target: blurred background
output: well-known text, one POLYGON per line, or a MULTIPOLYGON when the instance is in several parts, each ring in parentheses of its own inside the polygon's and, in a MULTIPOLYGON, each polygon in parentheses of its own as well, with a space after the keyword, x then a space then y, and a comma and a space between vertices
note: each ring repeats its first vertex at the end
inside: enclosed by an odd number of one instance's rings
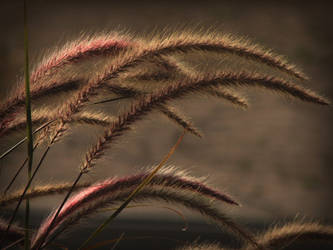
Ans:
MULTIPOLYGON (((225 103, 192 96, 176 103, 205 135, 201 140, 187 134, 169 163, 187 171, 196 176, 207 176, 211 185, 232 195, 243 207, 226 208, 225 212, 241 224, 260 231, 273 223, 289 221, 296 217, 333 224, 332 205, 333 176, 332 131, 333 113, 331 107, 323 107, 291 100, 269 92, 250 89, 244 92, 252 105, 245 111, 225 103)), ((29 43, 32 61, 61 42, 77 37, 82 32, 94 32, 116 30, 125 30, 138 35, 152 31, 159 31, 166 27, 176 29, 180 26, 193 26, 212 27, 222 33, 230 33, 247 38, 287 57, 289 62, 296 64, 312 79, 304 85, 332 100, 333 96, 332 74, 333 58, 332 1, 215 1, 44 1, 30 0, 28 4, 29 43)), ((184 222, 176 215, 160 208, 145 208, 126 209, 101 238, 117 238, 122 231, 129 237, 155 236, 153 240, 123 240, 118 249, 124 249, 134 242, 139 246, 154 250, 161 241, 166 250, 181 241, 222 240, 220 232, 197 214, 183 208, 178 208, 187 218, 189 226, 185 232, 181 231, 184 222), (159 235, 174 239, 172 240, 158 239, 159 235)), ((137 123, 135 130, 128 133, 97 162, 98 167, 85 178, 90 181, 100 180, 110 176, 123 176, 158 163, 181 134, 181 130, 158 113, 154 113, 144 120, 137 123)), ((2 100, 16 84, 23 71, 23 1, 5 1, 0 2, 0 31, 2 35, 0 42, 0 96, 2 100)), ((79 126, 52 148, 36 183, 53 183, 73 180, 85 151, 103 130, 93 130, 89 127, 79 126)), ((35 226, 61 201, 62 195, 33 200, 32 205, 35 226)), ((17 166, 25 158, 25 146, 1 163, 1 187, 5 186, 13 175, 17 166)), ((100 214, 80 226, 80 231, 72 230, 74 237, 85 237, 107 214, 100 214)), ((1 153, 23 136, 19 135, 0 138, 1 153)), ((69 241, 68 236, 62 240, 63 245, 78 246, 69 241)), ((22 186, 26 178, 24 173, 19 179, 17 187, 22 186)), ((115 105, 116 110, 123 106, 120 102, 115 105)))

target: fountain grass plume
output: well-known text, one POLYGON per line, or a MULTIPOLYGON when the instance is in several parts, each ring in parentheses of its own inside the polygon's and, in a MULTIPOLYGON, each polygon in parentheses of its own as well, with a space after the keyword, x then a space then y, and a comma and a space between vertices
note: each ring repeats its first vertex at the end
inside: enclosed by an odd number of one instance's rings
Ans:
MULTIPOLYGON (((151 184, 168 186, 192 190, 215 199, 221 201, 228 203, 232 205, 240 205, 228 195, 220 192, 215 189, 209 188, 205 182, 200 178, 196 178, 191 176, 184 171, 179 170, 175 167, 169 166, 161 170, 159 175, 156 175, 151 184)), ((26 193, 25 198, 35 198, 43 196, 50 195, 58 193, 62 193, 69 190, 71 183, 64 183, 62 184, 53 184, 41 185, 37 186, 30 190, 26 193)), ((147 176, 149 172, 145 173, 139 174, 126 178, 114 178, 114 190, 118 189, 132 187, 141 183, 147 176)), ((14 202, 19 200, 22 191, 17 191, 5 196, 0 199, 0 206, 6 206, 11 204, 14 202)), ((79 189, 89 186, 91 183, 87 182, 85 183, 77 184, 76 188, 79 189)))
MULTIPOLYGON (((150 86, 156 87, 156 81, 159 81, 160 83, 158 87, 167 85, 169 81, 170 83, 177 81, 184 80, 194 75, 198 75, 198 72, 192 67, 185 65, 184 62, 173 56, 158 56, 151 59, 152 63, 156 66, 158 66, 158 70, 151 72, 145 68, 140 71, 136 70, 134 75, 127 76, 131 83, 139 82, 138 83, 139 86, 142 81, 155 81, 150 86)), ((209 88, 204 91, 209 95, 226 100, 235 105, 244 109, 248 108, 248 103, 246 99, 233 91, 223 88, 209 88)), ((137 96, 136 92, 126 91, 126 87, 124 87, 124 90, 119 90, 115 89, 115 93, 126 95, 127 94, 137 96)), ((109 87, 112 92, 112 82, 109 87)))
POLYGON ((239 107, 243 109, 247 109, 249 105, 248 102, 245 97, 241 96, 237 93, 234 91, 221 87, 213 87, 205 89, 205 91, 208 95, 227 101, 233 104, 234 106, 239 107))
POLYGON ((201 244, 187 244, 187 245, 176 248, 176 250, 230 250, 232 249, 226 248, 224 248, 219 245, 220 244, 214 243, 205 243, 201 244))
MULTIPOLYGON (((70 122, 70 123, 74 123, 92 125, 96 125, 104 127, 110 126, 115 118, 115 117, 105 113, 100 112, 83 111, 75 115, 74 115, 70 122)), ((34 110, 32 113, 32 124, 35 126, 39 126, 53 120, 55 112, 50 112, 49 109, 41 108, 43 109, 34 110)), ((8 136, 12 133, 20 131, 26 128, 26 122, 24 117, 18 117, 12 122, 10 124, 6 129, 0 133, 0 136, 8 136)))
MULTIPOLYGON (((251 87, 253 86, 271 90, 275 92, 281 93, 291 97, 293 97, 305 102, 323 105, 329 105, 330 103, 328 100, 312 91, 302 86, 286 80, 281 79, 276 77, 272 77, 265 75, 254 73, 238 72, 240 73, 226 72, 216 72, 210 73, 197 75, 193 75, 191 81, 195 82, 192 87, 191 91, 199 91, 208 87, 222 86, 227 87, 251 87)), ((188 84, 184 84, 185 89, 187 85, 188 84)))
MULTIPOLYGON (((73 183, 62 183, 60 184, 53 184, 39 185, 34 187, 25 193, 24 199, 30 198, 29 199, 56 194, 61 194, 68 191, 73 183)), ((19 201, 20 197, 22 194, 23 190, 19 190, 1 197, 0 200, 0 206, 7 206, 18 201, 19 201)), ((91 185, 90 181, 85 183, 81 183, 76 185, 75 191, 91 185)))
MULTIPOLYGON (((69 119, 72 114, 79 111, 83 104, 88 101, 91 94, 104 83, 107 81, 118 77, 120 73, 124 72, 140 63, 148 57, 153 56, 166 54, 183 47, 178 44, 163 44, 161 45, 156 45, 156 49, 150 48, 141 50, 137 49, 134 52, 130 49, 126 51, 111 64, 108 69, 105 70, 104 73, 98 74, 96 78, 83 87, 81 91, 67 104, 63 108, 61 113, 64 119, 69 119)), ((278 78, 264 77, 258 77, 254 74, 238 73, 230 73, 230 75, 240 75, 235 79, 231 79, 231 82, 244 79, 240 84, 245 85, 245 78, 251 78, 250 80, 256 79, 258 83, 255 85, 261 86, 283 92, 299 98, 305 101, 314 102, 320 104, 329 104, 326 100, 316 95, 312 92, 298 85, 293 85, 284 80, 279 80, 278 78)), ((210 75, 205 75, 206 79, 210 75)))
MULTIPOLYGON (((333 246, 333 227, 331 226, 321 225, 316 222, 291 222, 293 223, 288 223, 282 226, 276 226, 260 234, 257 238, 257 243, 264 249, 291 249, 298 244, 301 244, 304 248, 306 244, 313 243, 312 247, 317 246, 319 248, 321 243, 326 243, 331 244, 328 246, 333 246)), ((228 249, 222 247, 218 244, 209 243, 211 244, 204 244, 200 245, 196 244, 191 244, 181 247, 177 248, 177 250, 199 250, 203 249, 218 250, 228 249)), ((258 249, 252 245, 246 245, 242 247, 241 246, 240 250, 253 250, 258 249)))
MULTIPOLYGON (((144 61, 150 58, 165 55, 176 52, 183 53, 194 50, 204 50, 233 53, 246 58, 259 61, 273 67, 291 74, 300 78, 306 78, 293 66, 285 62, 279 57, 269 52, 252 45, 240 39, 231 38, 231 35, 219 35, 219 33, 210 31, 204 32, 182 31, 162 36, 155 36, 150 42, 144 43, 138 43, 137 46, 129 48, 124 51, 120 51, 109 67, 102 71, 102 73, 97 73, 97 77, 90 80, 87 86, 82 87, 81 91, 71 101, 61 108, 59 113, 63 118, 68 119, 79 110, 82 105, 87 101, 94 90, 107 81, 117 77, 120 73, 125 72, 144 61)), ((5 127, 6 122, 4 122, 1 127, 5 127)), ((12 106, 10 103, 4 106, 12 106)))
MULTIPOLYGON (((202 137, 202 133, 190 122, 188 118, 174 107, 172 107, 165 105, 160 105, 158 108, 159 111, 176 124, 183 128, 188 132, 200 138, 202 137)), ((144 95, 148 95, 144 92, 130 87, 124 87, 119 85, 111 84, 109 86, 108 84, 108 89, 112 92, 121 96, 128 97, 132 97, 138 99, 142 98, 144 95)))
MULTIPOLYGON (((88 59, 95 56, 108 56, 117 54, 121 50, 126 49, 130 42, 131 37, 127 35, 123 35, 113 32, 99 35, 84 35, 73 41, 66 43, 61 49, 57 49, 53 52, 43 58, 41 61, 33 70, 30 77, 31 87, 31 97, 33 100, 41 96, 56 92, 60 90, 63 91, 73 88, 73 85, 77 85, 77 79, 75 78, 64 81, 57 81, 56 79, 49 81, 40 81, 47 76, 51 76, 62 67, 66 65, 72 65, 88 59)), ((0 105, 0 128, 5 127, 6 122, 9 122, 15 115, 21 106, 24 105, 24 91, 20 88, 22 80, 17 87, 6 101, 0 105), (5 120, 3 120, 5 116, 7 116, 5 120)))
POLYGON ((167 31, 153 35, 147 39, 152 42, 152 46, 166 47, 165 53, 169 53, 172 50, 178 52, 185 52, 198 50, 205 51, 211 51, 221 53, 221 52, 234 54, 251 60, 257 61, 302 80, 306 80, 309 78, 294 65, 289 63, 282 57, 259 45, 255 44, 244 38, 239 38, 227 33, 223 34, 212 29, 201 29, 201 31, 188 29, 183 29, 176 31, 167 31), (173 50, 172 45, 177 48, 173 50))
POLYGON ((258 49, 253 48, 248 44, 244 43, 242 47, 240 41, 235 42, 227 36, 216 38, 217 33, 197 34, 194 33, 188 36, 183 35, 186 33, 176 33, 158 40, 157 36, 151 42, 146 45, 142 44, 134 48, 130 48, 127 50, 120 53, 105 70, 100 73, 85 86, 82 89, 72 101, 65 105, 62 113, 67 117, 71 116, 72 113, 77 111, 88 100, 90 95, 100 86, 107 81, 117 77, 121 73, 126 72, 131 68, 135 67, 145 60, 153 57, 171 54, 169 53, 180 52, 185 53, 191 50, 224 50, 228 52, 233 52, 251 59, 257 59, 279 69, 285 69, 292 72, 293 66, 287 67, 285 63, 280 62, 280 59, 273 60, 269 52, 265 53, 258 49), (218 39, 221 43, 216 43, 218 39))
MULTIPOLYGON (((141 182, 147 174, 126 177, 119 179, 111 179, 90 187, 82 191, 67 201, 53 224, 52 229, 48 228, 55 214, 51 214, 43 223, 35 235, 33 242, 33 246, 37 246, 43 242, 46 237, 50 238, 58 230, 64 226, 67 227, 76 222, 84 216, 89 214, 97 209, 106 205, 110 205, 125 200, 128 196, 141 182), (45 234, 49 231, 48 235, 45 234)), ((193 181, 193 178, 188 181, 183 177, 174 177, 170 174, 165 174, 161 173, 155 175, 150 183, 140 192, 136 195, 133 201, 139 201, 147 199, 161 199, 170 202, 174 202, 182 204, 191 209, 196 210, 216 221, 230 227, 232 231, 236 232, 246 238, 250 238, 252 243, 255 242, 249 235, 240 229, 232 222, 223 215, 216 209, 212 207, 211 197, 226 202, 225 195, 211 189, 199 182, 193 181)))
POLYGON ((52 73, 59 68, 65 65, 79 62, 82 60, 86 60, 94 56, 106 56, 113 55, 121 50, 126 48, 131 45, 132 38, 127 34, 126 35, 114 32, 97 35, 82 35, 77 39, 73 41, 68 42, 61 48, 46 56, 35 68, 31 76, 32 81, 36 82, 44 76, 48 74, 52 73))
POLYGON ((297 98, 303 101, 312 102, 317 104, 328 105, 328 101, 316 94, 298 85, 296 85, 280 79, 263 76, 244 73, 235 74, 231 73, 220 73, 220 74, 200 76, 193 79, 189 79, 186 83, 181 82, 165 88, 149 96, 142 99, 135 104, 132 104, 130 110, 124 114, 119 116, 109 129, 105 130, 104 135, 99 138, 97 142, 86 154, 85 160, 81 167, 81 172, 89 171, 93 165, 93 161, 101 156, 108 145, 125 131, 129 129, 133 123, 141 119, 153 109, 168 102, 202 90, 208 87, 217 86, 257 86, 284 93, 297 98))
POLYGON ((161 105, 158 109, 166 116, 172 121, 184 128, 186 131, 200 138, 202 137, 202 134, 192 123, 184 114, 180 113, 180 111, 174 107, 163 105, 161 105))
MULTIPOLYGON (((319 223, 315 222, 293 222, 284 225, 280 227, 274 227, 266 232, 258 236, 258 242, 263 248, 268 249, 282 249, 288 246, 301 243, 306 244, 310 242, 318 243, 323 242, 329 243, 333 245, 333 227, 331 226, 320 225, 319 223)), ((246 250, 254 249, 251 245, 243 248, 246 250)))
MULTIPOLYGON (((158 110, 172 121, 180 126, 190 133, 200 138, 202 137, 202 133, 190 122, 188 118, 177 109, 173 107, 166 105, 159 105, 158 110)), ((207 93, 213 96, 217 96, 217 97, 226 99, 236 105, 245 108, 248 106, 244 98, 238 96, 227 90, 223 90, 207 89, 207 93)), ((113 84, 109 84, 108 87, 109 90, 119 95, 126 97, 133 97, 137 99, 141 98, 145 95, 147 95, 147 93, 134 89, 130 87, 125 87, 118 85, 113 84)), ((109 100, 114 100, 113 98, 109 100)), ((108 101, 103 101, 104 103, 108 101)))

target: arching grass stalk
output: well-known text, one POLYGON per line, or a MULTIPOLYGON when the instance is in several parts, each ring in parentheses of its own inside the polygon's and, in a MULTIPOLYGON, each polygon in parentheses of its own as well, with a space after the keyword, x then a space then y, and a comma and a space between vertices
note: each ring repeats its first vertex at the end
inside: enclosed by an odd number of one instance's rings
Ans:
MULTIPOLYGON (((200 213, 204 216, 216 222, 221 226, 225 227, 245 241, 257 246, 254 237, 236 224, 222 213, 214 206, 212 198, 217 196, 213 193, 220 194, 219 200, 225 203, 224 194, 216 190, 217 192, 208 187, 209 193, 197 187, 206 185, 200 181, 187 177, 185 172, 173 173, 169 171, 173 169, 163 167, 152 179, 133 199, 131 202, 138 202, 150 200, 158 200, 170 203, 180 204, 184 206, 200 213)), ((87 216, 92 216, 92 214, 109 205, 122 204, 128 197, 142 182, 150 173, 150 171, 145 174, 108 179, 103 182, 93 185, 83 190, 67 201, 53 225, 50 224, 54 217, 56 211, 50 214, 44 221, 36 232, 33 238, 32 248, 35 249, 44 242, 53 242, 55 238, 87 216)))
MULTIPOLYGON (((127 50, 114 59, 113 64, 109 66, 95 77, 89 80, 87 84, 83 86, 81 90, 68 102, 63 105, 59 110, 60 117, 56 116, 62 120, 62 126, 58 126, 58 130, 63 130, 63 132, 68 128, 64 127, 74 114, 79 112, 85 103, 88 102, 91 95, 108 81, 117 78, 123 73, 133 68, 149 58, 161 55, 166 55, 177 52, 185 53, 194 49, 204 51, 215 51, 215 50, 233 53, 246 58, 255 60, 289 73, 299 75, 298 71, 291 65, 289 65, 270 54, 254 48, 250 49, 248 44, 240 44, 235 41, 230 43, 229 39, 225 38, 229 41, 221 41, 218 43, 208 40, 204 36, 201 40, 200 36, 189 40, 183 36, 177 37, 176 33, 176 39, 167 38, 160 40, 155 40, 147 46, 143 46, 136 49, 127 50)), ((307 100, 305 97, 304 101, 318 102, 320 98, 316 101, 312 100, 307 100)), ((287 92, 293 91, 289 89, 287 92)), ((326 104, 325 100, 321 100, 326 104)), ((299 94, 296 90, 296 95, 299 94)))
MULTIPOLYGON (((106 127, 111 125, 115 117, 105 113, 99 112, 95 112, 85 111, 76 115, 71 119, 70 123, 75 124, 96 125, 106 127)), ((32 125, 38 125, 43 124, 46 122, 52 121, 55 112, 50 111, 46 109, 40 109, 32 111, 32 125)), ((21 130, 26 128, 26 120, 22 118, 23 119, 16 119, 16 121, 12 123, 6 132, 8 137, 12 133, 17 132, 21 130)), ((45 136, 45 130, 43 134, 45 136)), ((41 137, 41 143, 43 140, 41 137)))
MULTIPOLYGON (((188 132, 202 139, 202 135, 200 131, 182 114, 174 108, 173 107, 169 107, 166 105, 159 105, 158 110, 170 120, 172 121, 184 129, 188 132)), ((139 99, 145 96, 147 94, 145 93, 140 90, 129 87, 125 87, 114 84, 110 84, 112 85, 108 86, 110 91, 121 96, 118 98, 119 99, 128 98, 134 98, 139 99)), ((111 102, 118 99, 116 97, 115 99, 108 99, 94 104, 111 102)))
MULTIPOLYGON (((128 45, 130 38, 126 36, 115 33, 107 33, 99 35, 83 36, 76 40, 65 44, 62 48, 56 50, 48 56, 45 56, 41 62, 32 70, 30 77, 31 88, 30 97, 33 100, 42 96, 72 89, 74 86, 79 84, 78 79, 71 77, 65 81, 57 78, 45 79, 48 75, 52 75, 68 64, 73 66, 80 62, 91 58, 95 56, 111 56, 126 48, 128 45)), ((6 102, 0 103, 0 134, 2 133, 2 129, 6 127, 9 122, 13 119, 24 104, 24 92, 19 87, 7 98, 6 102)), ((21 80, 17 85, 21 87, 21 80)))
MULTIPOLYGON (((61 183, 57 184, 52 184, 40 185, 34 186, 33 190, 29 190, 25 195, 24 198, 25 199, 29 198, 30 199, 41 197, 49 195, 60 194, 66 192, 71 188, 72 184, 73 183, 61 183)), ((5 196, 1 198, 0 199, 0 206, 2 207, 10 205, 13 203, 17 202, 20 198, 23 191, 19 190, 5 196)), ((75 191, 89 186, 92 183, 88 182, 83 182, 85 183, 78 184, 75 189, 75 191)))
MULTIPOLYGON (((30 85, 29 64, 28 41, 27 15, 27 5, 26 0, 24 0, 24 57, 25 57, 24 61, 25 83, 25 88, 26 96, 25 100, 26 108, 27 133, 27 137, 28 167, 28 180, 31 179, 31 174, 33 159, 33 139, 32 130, 31 113, 30 90, 30 85)), ((29 218, 30 208, 29 199, 26 200, 25 221, 25 237, 24 241, 25 249, 28 250, 30 249, 29 222, 29 218)))
POLYGON ((105 227, 115 218, 120 214, 122 210, 126 207, 135 196, 135 195, 143 189, 151 180, 154 176, 163 166, 166 162, 173 154, 181 142, 185 134, 186 130, 185 129, 183 133, 182 134, 178 139, 176 143, 170 150, 168 153, 162 160, 159 164, 144 180, 129 196, 115 212, 101 225, 97 228, 81 246, 79 249, 82 249, 92 240, 101 232, 102 232, 105 227))
MULTIPOLYGON (((270 229, 258 236, 258 242, 263 248, 268 249, 279 249, 292 248, 300 244, 304 245, 311 243, 326 243, 332 246, 333 240, 333 226, 321 225, 316 222, 292 222, 284 225, 280 227, 276 226, 270 229)), ((253 250, 253 246, 247 245, 241 250, 253 250)))

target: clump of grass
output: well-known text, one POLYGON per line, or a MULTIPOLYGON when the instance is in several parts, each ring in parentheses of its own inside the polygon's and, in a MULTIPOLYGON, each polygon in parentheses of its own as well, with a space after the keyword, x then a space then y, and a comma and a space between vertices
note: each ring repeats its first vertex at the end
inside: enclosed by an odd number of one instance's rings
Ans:
MULTIPOLYGON (((172 106, 172 102, 182 99, 189 95, 213 96, 227 101, 238 107, 248 108, 248 101, 231 88, 258 87, 314 104, 329 105, 329 100, 302 86, 301 82, 308 79, 298 68, 274 53, 248 41, 214 31, 189 31, 183 30, 179 32, 167 32, 145 38, 112 33, 95 36, 83 36, 59 49, 44 58, 33 70, 29 79, 31 83, 31 98, 33 102, 42 97, 53 95, 57 96, 69 90, 74 90, 66 103, 37 109, 32 112, 31 124, 35 126, 43 125, 36 141, 35 147, 47 140, 47 146, 23 191, 6 195, 0 199, 1 207, 18 201, 15 211, 11 218, 4 235, 9 234, 13 229, 11 224, 22 201, 26 199, 66 192, 66 196, 61 204, 42 224, 32 238, 32 249, 44 248, 58 236, 74 224, 105 206, 121 204, 111 218, 117 216, 127 205, 130 201, 161 200, 168 202, 181 204, 196 211, 229 229, 246 241, 244 248, 264 249, 274 246, 298 233, 307 231, 309 236, 320 235, 324 237, 324 231, 314 226, 298 227, 290 224, 288 230, 273 231, 267 235, 257 239, 226 216, 211 201, 215 200, 234 205, 239 205, 231 197, 207 186, 204 182, 169 169, 163 169, 164 160, 151 172, 120 178, 112 178, 100 183, 88 187, 71 198, 73 192, 89 184, 79 182, 83 175, 93 170, 98 161, 114 143, 137 123, 156 110, 177 124, 186 132, 201 138, 201 132, 179 110, 172 106), (104 132, 85 154, 80 170, 73 183, 55 185, 37 186, 32 191, 28 189, 52 146, 60 141, 74 123, 82 123, 95 127, 100 126, 105 127, 104 132), (246 69, 226 71, 212 70, 206 69, 200 72, 182 62, 175 55, 188 56, 192 53, 200 53, 208 51, 222 57, 225 53, 271 68, 279 73, 275 78, 265 72, 250 72, 246 69), (123 108, 124 111, 115 116, 88 110, 92 105, 97 108, 100 103, 111 105, 119 99, 130 100, 130 105, 123 108), (83 72, 78 65, 84 62, 89 62, 93 59, 102 62, 90 72, 83 72), (70 66, 72 74, 59 77, 58 72, 70 66), (145 62, 154 65, 154 71, 144 68, 145 62), (100 101, 91 101, 96 95, 100 101)), ((26 127, 21 110, 24 99, 22 89, 18 87, 0 106, 0 137, 16 132, 26 127)), ((214 249, 215 245, 195 246, 199 249, 214 249)), ((18 173, 24 166, 24 162, 6 190, 12 185, 18 173)), ((174 151, 183 136, 179 140, 170 152, 174 151)), ((330 237, 331 232, 325 236, 330 237)))

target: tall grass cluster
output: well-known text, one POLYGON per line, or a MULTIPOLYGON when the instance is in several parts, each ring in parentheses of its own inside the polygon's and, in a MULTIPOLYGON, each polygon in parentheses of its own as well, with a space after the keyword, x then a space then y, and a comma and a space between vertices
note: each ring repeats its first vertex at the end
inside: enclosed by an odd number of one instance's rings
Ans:
MULTIPOLYGON (((179 31, 167 31, 143 36, 114 32, 82 36, 45 55, 30 71, 26 63, 26 78, 19 81, 16 87, 0 105, 0 137, 8 137, 31 126, 29 141, 31 154, 37 148, 44 150, 40 158, 35 160, 36 165, 31 166, 33 153, 19 166, 1 166, 2 173, 9 167, 17 167, 17 173, 12 177, 8 176, 8 184, 1 197, 0 206, 4 208, 14 204, 12 215, 0 221, 1 246, 7 249, 19 247, 25 241, 26 249, 54 248, 58 238, 71 230, 85 218, 90 217, 105 207, 114 207, 115 211, 106 222, 97 229, 87 241, 77 242, 77 247, 84 249, 92 245, 96 235, 131 202, 139 203, 152 200, 181 205, 198 213, 226 229, 243 242, 242 249, 291 249, 295 245, 307 242, 332 244, 333 227, 313 223, 293 223, 274 228, 262 234, 255 235, 241 225, 237 224, 222 211, 222 206, 238 206, 239 202, 229 195, 212 187, 200 178, 193 177, 180 168, 168 167, 164 165, 181 141, 184 135, 202 137, 201 133, 186 115, 171 105, 176 101, 192 95, 217 98, 243 109, 249 108, 248 100, 236 90, 251 87, 259 88, 304 102, 320 105, 329 105, 329 100, 302 85, 308 78, 303 72, 280 56, 245 39, 211 30, 184 29, 179 31), (111 176, 97 183, 82 182, 80 178, 97 168, 107 149, 111 149, 120 137, 125 136, 139 121, 155 114, 160 113, 185 132, 159 165, 146 171, 119 178, 111 176), (86 153, 82 152, 82 161, 72 183, 52 183, 45 185, 35 185, 39 169, 45 167, 44 159, 52 152, 52 147, 62 141, 74 128, 76 123, 86 124, 94 128, 103 127, 104 131, 86 153), (54 194, 64 194, 64 199, 37 228, 29 229, 29 210, 26 214, 27 219, 24 227, 14 224, 17 212, 23 201, 54 194), (198 54, 223 58, 227 55, 232 55, 233 63, 243 60, 249 65, 255 65, 255 70, 243 66, 228 70, 220 70, 213 67, 193 66, 187 61, 198 54), (30 161, 30 172, 24 189, 12 191, 12 185, 20 173, 26 166, 30 161), (96 109, 100 103, 111 106, 120 99, 126 99, 130 102, 122 105, 117 116, 96 109), (66 96, 66 102, 45 102, 46 98, 56 98, 66 96), (32 110, 25 109, 25 104, 31 102, 32 110), (30 90, 23 89, 25 84, 30 90), (31 121, 24 116, 31 117, 31 121), (44 105, 40 105, 41 99, 44 105)), ((213 243, 205 245, 195 244, 180 247, 179 249, 226 249, 213 243)), ((19 143, 1 155, 1 161, 28 138, 23 138, 19 143)), ((29 201, 25 204, 29 209, 29 201)))

